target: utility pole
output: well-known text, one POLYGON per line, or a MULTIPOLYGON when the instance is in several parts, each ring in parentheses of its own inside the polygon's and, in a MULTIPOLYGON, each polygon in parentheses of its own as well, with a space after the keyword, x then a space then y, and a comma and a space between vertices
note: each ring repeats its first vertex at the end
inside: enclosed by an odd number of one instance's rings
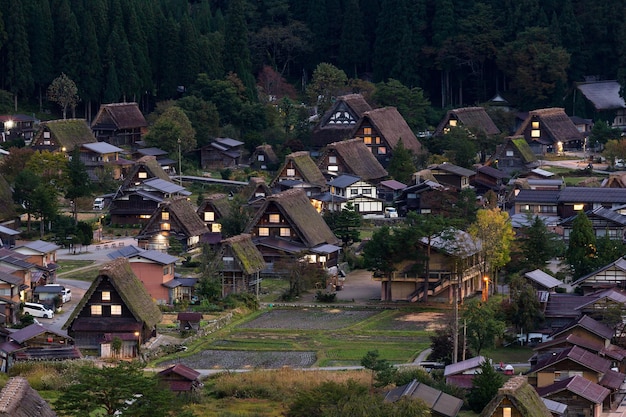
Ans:
POLYGON ((179 137, 177 141, 178 147, 178 167, 179 183, 182 188, 182 165, 181 144, 181 140, 179 137))

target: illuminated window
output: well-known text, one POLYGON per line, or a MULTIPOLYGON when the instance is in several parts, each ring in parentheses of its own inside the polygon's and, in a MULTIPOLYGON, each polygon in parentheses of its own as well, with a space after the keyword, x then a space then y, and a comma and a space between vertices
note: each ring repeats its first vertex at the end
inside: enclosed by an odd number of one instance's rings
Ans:
POLYGON ((204 212, 204 221, 208 222, 210 221, 214 221, 215 219, 215 213, 213 212, 204 212))
POLYGON ((291 235, 290 228, 280 228, 280 236, 283 237, 290 237, 291 235))
POLYGON ((120 316, 122 313, 122 306, 120 305, 111 305, 111 315, 114 316, 120 316))
POLYGON ((161 230, 167 231, 171 230, 171 226, 170 223, 161 223, 160 231, 161 230))
POLYGON ((263 154, 259 154, 258 156, 257 154, 257 160, 261 162, 263 162, 265 159, 263 154))
POLYGON ((503 407, 503 417, 511 417, 511 407, 503 407))
POLYGON ((111 295, 109 291, 103 291, 102 294, 102 301, 110 301, 111 299, 111 295))
POLYGON ((142 179, 146 179, 147 177, 147 172, 138 172, 138 178, 142 179))
POLYGON ((522 211, 527 212, 531 211, 530 210, 530 205, 523 205, 522 207, 522 211))
POLYGON ((139 218, 144 219, 150 219, 151 217, 151 215, 149 215, 143 214, 145 215, 140 215, 139 218))
POLYGON ((164 220, 169 220, 170 218, 169 212, 162 212, 161 215, 161 219, 164 220))
POLYGON ((386 148, 384 147, 379 147, 378 150, 378 154, 380 155, 384 155, 388 152, 386 152, 386 148))
POLYGON ((94 316, 101 316, 102 314, 102 306, 100 305, 91 305, 91 315, 94 316))
POLYGON ((457 125, 457 120, 454 119, 450 119, 449 122, 449 126, 454 127, 458 126, 457 125))
POLYGON ((280 215, 278 214, 269 214, 269 222, 272 223, 279 223, 280 221, 280 215))
POLYGON ((381 142, 381 141, 380 137, 376 137, 375 139, 375 143, 378 144, 382 143, 381 142))
POLYGON ((50 137, 50 132, 48 131, 44 131, 43 133, 43 137, 46 139, 50 139, 51 135, 50 137))
POLYGON ((506 152, 506 156, 509 157, 515 156, 514 155, 514 151, 512 150, 507 150, 506 152))
POLYGON ((260 227, 262 228, 259 228, 259 236, 261 236, 265 237, 269 236, 269 228, 264 227, 260 227))
POLYGON ((531 130, 531 137, 534 138, 539 138, 541 135, 541 131, 539 130, 531 130))
POLYGON ((337 159, 336 156, 329 156, 328 162, 330 163, 328 164, 335 164, 337 163, 337 159))
POLYGON ((365 127, 364 130, 364 135, 371 135, 372 133, 372 128, 370 127, 365 127))
POLYGON ((213 223, 212 225, 211 223, 211 232, 216 233, 222 232, 221 231, 221 224, 217 223, 213 223))
POLYGON ((333 172, 337 172, 338 170, 338 166, 334 165, 329 165, 327 168, 328 171, 333 172))
POLYGON ((295 170, 296 169, 290 168, 289 168, 285 171, 287 171, 287 176, 290 177, 294 177, 296 175, 295 170))
POLYGON ((363 140, 366 145, 368 145, 372 144, 372 137, 370 136, 365 136, 363 139, 363 140))
POLYGON ((576 211, 580 211, 584 209, 584 204, 574 204, 574 210, 576 211))
POLYGON ((44 140, 43 144, 46 145, 50 145, 51 143, 51 141, 49 140, 44 140))
POLYGON ((534 129, 539 129, 539 121, 532 121, 531 124, 531 128, 534 129))

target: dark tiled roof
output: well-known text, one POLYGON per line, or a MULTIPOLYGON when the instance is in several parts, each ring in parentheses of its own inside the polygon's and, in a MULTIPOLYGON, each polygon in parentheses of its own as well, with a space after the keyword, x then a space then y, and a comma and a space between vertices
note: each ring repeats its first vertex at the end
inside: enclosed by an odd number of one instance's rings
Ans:
POLYGON ((566 390, 596 404, 602 404, 606 397, 610 394, 609 390, 584 378, 584 377, 577 375, 572 377, 556 382, 548 386, 540 388, 537 388, 537 393, 542 397, 548 396, 558 392, 566 390))
POLYGON ((446 377, 453 375, 460 374, 467 370, 478 368, 485 362, 485 358, 482 356, 478 356, 459 362, 445 366, 444 375, 446 377))
POLYGON ((37 336, 45 333, 49 333, 54 334, 63 338, 71 339, 71 337, 53 330, 40 324, 35 323, 23 328, 18 330, 10 334, 9 338, 16 342, 21 344, 30 339, 37 336))
POLYGON ((604 81, 601 81, 578 83, 576 88, 581 91, 586 98, 592 103, 596 110, 613 110, 626 108, 626 105, 620 92, 621 88, 620 84, 614 80, 608 80, 604 81))
POLYGON ((192 312, 179 312, 177 316, 177 320, 182 321, 196 322, 200 322, 201 321, 203 317, 202 313, 192 312))
POLYGON ((597 321, 590 317, 586 315, 580 318, 574 323, 559 330, 551 336, 556 337, 567 332, 576 327, 579 327, 589 331, 607 340, 611 340, 614 334, 614 330, 602 323, 597 321))
POLYGON ((564 203, 582 203, 586 202, 609 203, 626 203, 626 189, 614 188, 586 187, 566 187, 559 191, 558 201, 564 203))
POLYGON ((193 369, 184 365, 179 363, 164 370, 158 373, 158 376, 164 376, 168 375, 172 373, 179 375, 186 379, 190 381, 196 381, 201 374, 193 369))
POLYGON ((500 170, 492 167, 490 166, 483 166, 479 168, 478 167, 478 172, 494 178, 501 179, 508 178, 509 176, 510 175, 505 172, 500 170))
POLYGON ((537 372, 564 360, 570 360, 595 372, 600 373, 605 373, 610 369, 611 365, 610 361, 597 355, 597 353, 588 351, 577 346, 572 346, 561 351, 556 354, 551 356, 536 364, 531 370, 531 372, 537 372))
POLYGON ((626 376, 622 373, 609 369, 603 376, 600 380, 598 384, 602 386, 612 390, 613 391, 619 389, 624 382, 626 376))
POLYGON ((621 257, 615 261, 600 268, 580 278, 576 281, 571 284, 574 286, 579 285, 584 282, 588 279, 600 273, 609 269, 616 269, 626 271, 626 260, 622 257, 621 257))
POLYGON ((564 317, 577 318, 581 313, 575 308, 589 299, 588 298, 571 294, 563 294, 553 293, 555 294, 550 294, 544 314, 546 318, 564 317))
POLYGON ((522 189, 515 198, 515 203, 546 203, 557 204, 559 194, 560 190, 542 190, 522 189))
POLYGON ((441 170, 447 172, 452 173, 456 175, 470 177, 468 176, 472 176, 476 173, 471 170, 446 162, 435 166, 428 167, 431 171, 436 170, 441 170))

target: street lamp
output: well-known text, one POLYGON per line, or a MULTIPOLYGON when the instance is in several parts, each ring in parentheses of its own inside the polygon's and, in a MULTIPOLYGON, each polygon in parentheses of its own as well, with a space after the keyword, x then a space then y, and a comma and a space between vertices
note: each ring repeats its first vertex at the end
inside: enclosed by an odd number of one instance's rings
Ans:
POLYGON ((137 349, 136 356, 139 356, 140 344, 141 346, 140 337, 140 333, 139 331, 135 331, 134 334, 137 340, 137 349))
POLYGON ((488 301, 489 293, 489 280, 488 276, 484 276, 483 279, 484 284, 482 294, 482 301, 484 302, 488 301))
POLYGON ((181 152, 181 139, 179 138, 177 139, 178 149, 178 167, 179 181, 181 188, 182 186, 182 167, 181 163, 182 159, 181 152))

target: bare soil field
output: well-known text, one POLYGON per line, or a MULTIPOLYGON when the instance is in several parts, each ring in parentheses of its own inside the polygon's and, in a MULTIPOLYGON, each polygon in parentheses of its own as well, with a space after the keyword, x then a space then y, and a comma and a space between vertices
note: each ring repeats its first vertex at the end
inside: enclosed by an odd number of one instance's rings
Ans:
POLYGON ((446 313, 436 312, 421 312, 417 313, 409 312, 410 313, 400 311, 394 314, 382 318, 374 324, 377 329, 404 331, 428 331, 433 332, 447 325, 448 319, 446 313))

